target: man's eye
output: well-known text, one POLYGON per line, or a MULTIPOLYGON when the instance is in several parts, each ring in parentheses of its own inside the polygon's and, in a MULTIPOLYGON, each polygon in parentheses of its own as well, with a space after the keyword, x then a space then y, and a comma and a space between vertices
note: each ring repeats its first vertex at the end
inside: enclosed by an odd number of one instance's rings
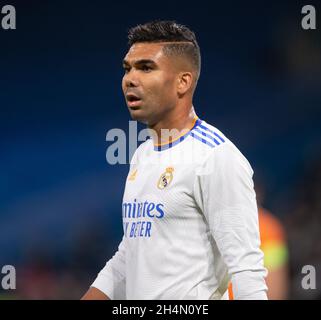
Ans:
POLYGON ((126 67, 124 67, 124 72, 127 73, 130 71, 130 68, 126 67))
POLYGON ((151 71, 153 69, 151 67, 147 66, 142 66, 141 69, 142 71, 147 72, 151 71))

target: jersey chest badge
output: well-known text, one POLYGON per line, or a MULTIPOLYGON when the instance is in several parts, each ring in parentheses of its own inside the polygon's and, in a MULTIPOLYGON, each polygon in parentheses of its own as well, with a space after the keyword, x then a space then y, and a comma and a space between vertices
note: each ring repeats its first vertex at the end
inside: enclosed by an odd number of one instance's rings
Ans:
POLYGON ((173 174, 174 168, 172 167, 167 167, 165 172, 161 174, 161 175, 158 181, 157 186, 161 190, 165 188, 170 184, 173 179, 173 174))

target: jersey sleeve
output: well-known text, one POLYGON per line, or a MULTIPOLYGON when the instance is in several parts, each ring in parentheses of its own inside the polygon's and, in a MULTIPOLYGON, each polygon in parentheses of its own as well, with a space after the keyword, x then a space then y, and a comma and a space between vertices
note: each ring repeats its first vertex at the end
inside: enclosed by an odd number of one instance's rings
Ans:
POLYGON ((195 198, 207 221, 212 235, 215 241, 232 280, 234 295, 235 299, 267 299, 265 277, 267 272, 263 262, 264 255, 260 248, 260 243, 257 204, 252 177, 253 171, 249 163, 239 150, 233 144, 225 144, 212 151, 204 163, 196 173, 196 178, 194 188, 195 198))
POLYGON ((97 277, 91 286, 98 289, 104 293, 111 299, 125 299, 125 287, 126 283, 125 272, 125 262, 126 246, 125 239, 124 236, 119 245, 118 249, 112 258, 108 261, 104 267, 99 273, 97 277))

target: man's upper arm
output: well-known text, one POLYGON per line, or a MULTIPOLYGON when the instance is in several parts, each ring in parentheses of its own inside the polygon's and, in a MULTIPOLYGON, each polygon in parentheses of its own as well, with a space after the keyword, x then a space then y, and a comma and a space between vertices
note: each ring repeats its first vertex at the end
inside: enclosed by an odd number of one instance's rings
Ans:
POLYGON ((263 253, 260 249, 260 244, 257 205, 252 177, 253 171, 246 159, 243 156, 233 145, 224 144, 212 152, 210 156, 206 161, 202 169, 198 174, 198 187, 199 193, 202 193, 202 205, 204 214, 209 224, 211 232, 226 265, 229 273, 232 277, 233 289, 236 299, 262 299, 266 298, 266 285, 264 279, 266 274, 266 270, 263 265, 263 253))

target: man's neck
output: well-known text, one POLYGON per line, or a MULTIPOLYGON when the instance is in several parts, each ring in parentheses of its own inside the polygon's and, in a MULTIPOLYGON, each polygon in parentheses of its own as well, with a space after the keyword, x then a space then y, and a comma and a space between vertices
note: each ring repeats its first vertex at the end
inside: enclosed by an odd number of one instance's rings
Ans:
POLYGON ((149 127, 151 130, 153 140, 155 145, 160 145, 169 143, 177 139, 185 134, 192 129, 195 123, 197 116, 192 105, 188 112, 184 110, 168 116, 168 118, 164 118, 153 126, 149 127))

